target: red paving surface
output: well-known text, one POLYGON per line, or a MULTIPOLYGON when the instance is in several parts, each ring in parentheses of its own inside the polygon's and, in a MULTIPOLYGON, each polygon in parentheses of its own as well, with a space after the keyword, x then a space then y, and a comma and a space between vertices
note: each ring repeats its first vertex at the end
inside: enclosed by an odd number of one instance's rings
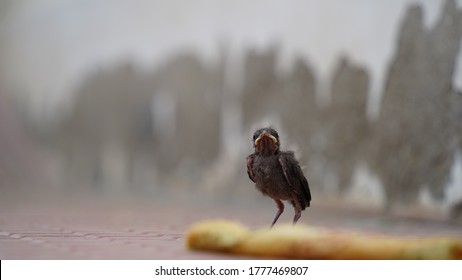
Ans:
MULTIPOLYGON (((257 206, 251 203, 232 204, 204 202, 186 205, 175 200, 152 202, 145 200, 111 200, 99 201, 93 198, 91 202, 85 199, 68 202, 39 203, 13 200, 0 203, 0 259, 226 259, 243 257, 201 252, 193 252, 186 249, 185 244, 186 231, 191 224, 201 220, 223 218, 239 221, 253 228, 268 226, 275 212, 271 201, 265 201, 257 206)), ((334 208, 314 204, 312 208, 302 213, 301 223, 334 228, 362 230, 404 235, 414 234, 421 235, 444 235, 459 236, 462 240, 462 225, 446 223, 442 221, 411 218, 402 218, 373 214, 368 211, 334 208)), ((286 211, 281 218, 281 223, 290 221, 294 212, 287 206, 286 211)))

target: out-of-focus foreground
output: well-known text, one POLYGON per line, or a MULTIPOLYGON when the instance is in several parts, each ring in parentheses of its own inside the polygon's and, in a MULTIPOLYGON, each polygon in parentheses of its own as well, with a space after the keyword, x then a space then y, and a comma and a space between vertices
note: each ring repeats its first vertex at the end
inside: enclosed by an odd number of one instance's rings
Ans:
POLYGON ((456 220, 462 218, 462 112, 461 77, 462 8, 453 0, 444 1, 437 8, 388 2, 351 7, 341 1, 328 7, 310 2, 305 8, 278 3, 249 7, 238 1, 232 5, 201 2, 197 7, 182 7, 159 2, 137 1, 132 6, 110 1, 50 1, 40 4, 35 1, 4 1, 0 1, 0 190, 4 199, 16 199, 15 206, 25 203, 18 194, 54 193, 70 196, 88 195, 130 197, 135 195, 157 199, 189 196, 190 200, 200 202, 202 197, 214 197, 219 201, 244 200, 271 202, 261 198, 245 174, 245 156, 252 152, 251 134, 257 127, 271 125, 280 130, 283 148, 296 150, 312 189, 314 206, 322 201, 366 206, 397 212, 416 213, 456 220), (375 39, 380 42, 387 35, 390 55, 374 64, 375 39), (359 21, 360 29, 335 30, 343 21, 359 21), (286 42, 284 35, 295 24, 297 31, 286 42), (331 45, 336 39, 348 46, 345 50, 331 45), (332 56, 315 52, 325 49, 338 51, 332 56), (160 13, 165 13, 170 21, 155 18, 160 13), (436 17, 430 22, 425 18, 436 13, 436 17), (355 41, 368 42, 359 48, 355 41), (95 61, 84 66, 80 61, 95 61), (339 16, 338 23, 328 21, 339 16))

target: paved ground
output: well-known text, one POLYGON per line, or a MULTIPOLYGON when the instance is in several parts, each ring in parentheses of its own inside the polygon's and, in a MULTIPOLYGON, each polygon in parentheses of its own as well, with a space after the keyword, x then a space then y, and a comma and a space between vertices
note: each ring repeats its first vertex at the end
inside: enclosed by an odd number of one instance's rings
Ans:
MULTIPOLYGON (((252 228, 268 226, 276 209, 270 200, 244 202, 222 201, 218 202, 211 200, 193 202, 182 199, 106 199, 81 197, 74 199, 52 198, 35 200, 31 198, 26 199, 14 197, 9 199, 3 198, 0 205, 0 259, 219 259, 240 257, 209 253, 191 252, 185 248, 185 233, 191 224, 206 219, 226 218, 241 222, 252 228)), ((435 219, 404 218, 385 215, 364 210, 313 204, 312 208, 302 213, 301 223, 337 228, 361 230, 403 235, 411 234, 424 235, 450 235, 462 237, 462 225, 448 223, 435 219)), ((290 222, 293 214, 291 207, 287 207, 280 222, 290 222)))

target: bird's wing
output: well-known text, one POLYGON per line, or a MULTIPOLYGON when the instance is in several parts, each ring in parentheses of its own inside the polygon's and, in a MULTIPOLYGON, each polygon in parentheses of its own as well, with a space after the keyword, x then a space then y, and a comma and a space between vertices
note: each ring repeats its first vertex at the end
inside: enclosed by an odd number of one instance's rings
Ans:
POLYGON ((254 159, 255 155, 253 154, 252 154, 247 157, 247 173, 251 181, 255 182, 253 168, 254 159))
POLYGON ((293 152, 285 152, 280 155, 278 159, 281 166, 283 170, 284 175, 288 183, 292 188, 294 192, 298 194, 301 200, 302 200, 306 207, 310 207, 311 195, 308 182, 303 173, 300 167, 298 162, 295 158, 293 152))

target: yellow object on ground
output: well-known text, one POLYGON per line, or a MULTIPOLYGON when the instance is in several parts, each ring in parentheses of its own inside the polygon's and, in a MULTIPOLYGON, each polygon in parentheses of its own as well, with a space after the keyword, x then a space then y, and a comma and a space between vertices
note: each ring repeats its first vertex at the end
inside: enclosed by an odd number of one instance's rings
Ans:
POLYGON ((192 226, 187 235, 187 245, 190 250, 205 250, 247 255, 266 257, 296 259, 462 259, 462 241, 456 238, 446 237, 429 237, 393 236, 374 234, 362 232, 353 232, 339 231, 315 227, 299 225, 295 226, 289 225, 276 226, 271 229, 267 228, 252 231, 237 223, 223 220, 201 222, 192 226))

